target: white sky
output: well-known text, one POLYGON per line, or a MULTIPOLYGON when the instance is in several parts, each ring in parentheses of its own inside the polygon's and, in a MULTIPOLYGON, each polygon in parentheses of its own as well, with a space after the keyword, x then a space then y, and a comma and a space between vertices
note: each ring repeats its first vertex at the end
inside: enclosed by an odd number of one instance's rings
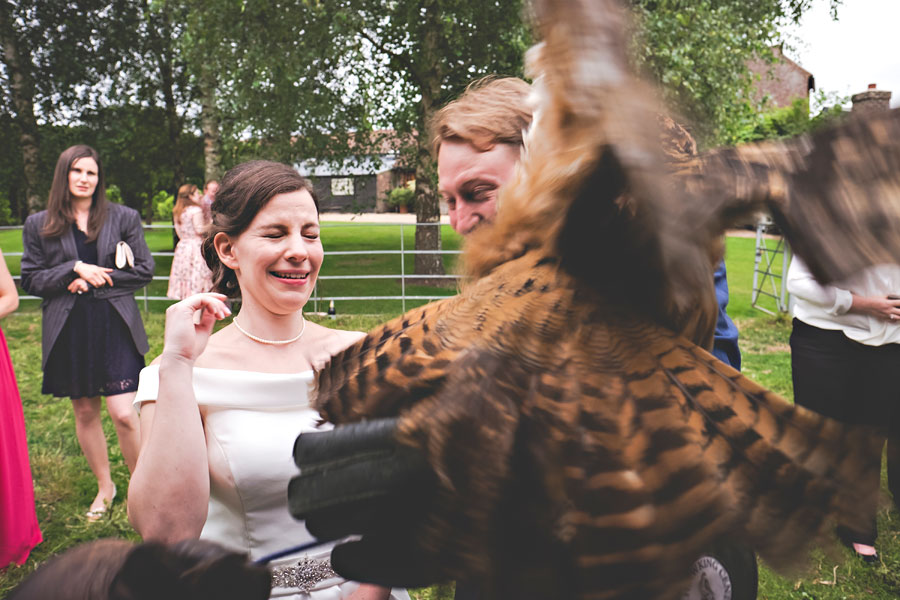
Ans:
POLYGON ((892 91, 891 107, 900 106, 900 48, 897 43, 900 20, 900 0, 845 0, 838 8, 838 21, 831 20, 828 0, 817 0, 803 17, 799 27, 793 26, 785 30, 793 49, 786 48, 785 54, 814 75, 817 89, 848 96, 866 90, 869 83, 877 83, 877 89, 892 91))

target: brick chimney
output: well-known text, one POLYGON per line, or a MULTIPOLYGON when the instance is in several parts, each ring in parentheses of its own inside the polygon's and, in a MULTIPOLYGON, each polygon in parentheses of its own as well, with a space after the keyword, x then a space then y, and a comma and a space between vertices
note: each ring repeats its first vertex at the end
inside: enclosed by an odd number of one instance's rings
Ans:
POLYGON ((852 105, 851 112, 859 114, 867 114, 889 110, 890 99, 892 94, 890 91, 876 90, 876 84, 873 83, 868 85, 868 89, 864 92, 855 94, 851 97, 852 105))

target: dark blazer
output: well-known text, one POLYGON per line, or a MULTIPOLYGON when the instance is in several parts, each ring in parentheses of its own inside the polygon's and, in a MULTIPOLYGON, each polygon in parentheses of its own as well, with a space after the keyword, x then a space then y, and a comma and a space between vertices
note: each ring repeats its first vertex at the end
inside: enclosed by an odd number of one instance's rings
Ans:
MULTIPOLYGON (((114 283, 113 287, 105 286, 91 290, 95 297, 108 299, 127 324, 136 347, 142 355, 150 349, 133 291, 146 286, 153 278, 154 262, 144 238, 139 214, 133 209, 109 202, 106 221, 97 238, 98 264, 114 269, 110 274, 114 283), (134 253, 134 268, 115 269, 114 261, 116 245, 120 240, 128 243, 134 253)), ((23 232, 24 251, 21 262, 21 283, 24 290, 30 294, 42 297, 42 369, 44 368, 52 348, 62 329, 75 302, 75 296, 66 289, 77 276, 73 269, 78 257, 73 233, 71 229, 58 238, 44 238, 41 233, 46 215, 46 210, 27 217, 23 232)))

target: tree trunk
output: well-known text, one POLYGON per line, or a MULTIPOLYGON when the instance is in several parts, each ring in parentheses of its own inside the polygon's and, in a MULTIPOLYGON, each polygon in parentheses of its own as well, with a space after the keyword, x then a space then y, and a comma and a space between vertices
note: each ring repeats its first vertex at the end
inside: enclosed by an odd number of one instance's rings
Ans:
POLYGON ((4 1, 0 1, 0 44, 11 87, 11 93, 15 107, 15 119, 20 131, 20 145, 22 150, 26 200, 29 214, 40 211, 45 205, 40 184, 40 156, 38 130, 33 108, 33 87, 28 70, 19 53, 19 46, 13 26, 8 4, 4 1))
MULTIPOLYGON (((427 137, 420 133, 417 146, 415 204, 417 224, 415 238, 415 250, 421 250, 432 251, 441 250, 442 246, 440 225, 428 225, 440 222, 440 212, 438 198, 432 186, 433 161, 427 143, 427 137)), ((442 255, 438 254, 415 254, 415 271, 416 275, 440 275, 444 274, 442 255)))
POLYGON ((142 7, 145 18, 149 24, 148 33, 155 50, 155 56, 159 71, 160 90, 163 96, 165 116, 170 149, 170 163, 172 170, 172 194, 177 198, 178 189, 184 183, 184 169, 179 142, 182 129, 182 124, 177 112, 177 105, 174 92, 173 39, 172 28, 167 11, 161 11, 154 15, 148 3, 142 7))
MULTIPOLYGON (((156 58, 159 70, 160 86, 164 102, 164 110, 170 149, 170 163, 172 171, 171 188, 173 196, 177 199, 178 190, 185 181, 183 160, 179 142, 182 129, 182 122, 178 116, 174 90, 173 45, 171 25, 166 12, 162 10, 159 14, 159 20, 154 20, 149 12, 144 14, 151 26, 148 34, 155 37, 151 39, 156 47, 156 58)), ((174 229, 172 231, 173 249, 177 245, 178 237, 174 229)), ((150 11, 149 5, 145 5, 144 11, 150 11)))
POLYGON ((205 182, 221 178, 221 140, 217 107, 215 102, 216 86, 217 82, 215 76, 204 69, 204 73, 200 80, 201 112, 201 128, 204 140, 205 182))
MULTIPOLYGON (((172 184, 173 195, 177 196, 178 190, 184 181, 184 172, 183 161, 181 156, 179 140, 181 132, 181 122, 177 114, 177 108, 173 90, 174 80, 171 59, 168 48, 164 48, 161 53, 160 68, 161 91, 163 95, 169 142, 171 150, 172 184)), ((163 39, 162 44, 168 44, 169 40, 163 39)))
MULTIPOLYGON (((426 225, 440 222, 440 211, 438 198, 432 184, 434 171, 434 166, 428 145, 428 134, 427 127, 437 107, 435 105, 441 89, 441 71, 439 66, 442 62, 438 56, 438 37, 441 25, 439 12, 432 2, 426 2, 424 9, 425 16, 422 59, 419 64, 430 65, 430 68, 422 70, 419 77, 421 97, 421 119, 417 133, 416 178, 415 200, 417 223, 414 248, 418 251, 438 251, 442 249, 440 225, 426 225)), ((415 254, 415 274, 420 275, 444 275, 443 258, 441 254, 415 254)))

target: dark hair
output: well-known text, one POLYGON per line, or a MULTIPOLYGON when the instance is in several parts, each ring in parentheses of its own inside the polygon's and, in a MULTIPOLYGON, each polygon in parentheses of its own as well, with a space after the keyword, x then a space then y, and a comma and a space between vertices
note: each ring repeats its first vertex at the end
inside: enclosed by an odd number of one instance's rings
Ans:
POLYGON ((203 540, 187 540, 171 545, 149 542, 138 545, 125 540, 102 539, 76 546, 42 564, 39 568, 12 591, 9 600, 43 600, 50 598, 61 600, 153 600, 161 598, 173 600, 211 598, 219 600, 266 600, 271 592, 271 575, 265 567, 249 563, 247 556, 203 540))
POLYGON ((212 272, 213 290, 235 298, 240 292, 235 272, 221 262, 213 244, 215 234, 222 233, 234 238, 244 232, 262 208, 276 195, 305 190, 311 195, 318 214, 319 202, 311 183, 290 166, 270 161, 256 160, 237 165, 226 173, 211 208, 212 222, 206 233, 202 246, 203 256, 212 272))
POLYGON ((105 221, 107 213, 107 202, 103 166, 97 151, 86 145, 75 145, 62 152, 56 164, 47 206, 47 214, 41 234, 45 237, 52 238, 61 236, 70 228, 75 219, 72 208, 69 186, 69 174, 75 161, 87 157, 93 158, 98 167, 98 182, 93 194, 87 226, 87 242, 95 241, 105 221))

